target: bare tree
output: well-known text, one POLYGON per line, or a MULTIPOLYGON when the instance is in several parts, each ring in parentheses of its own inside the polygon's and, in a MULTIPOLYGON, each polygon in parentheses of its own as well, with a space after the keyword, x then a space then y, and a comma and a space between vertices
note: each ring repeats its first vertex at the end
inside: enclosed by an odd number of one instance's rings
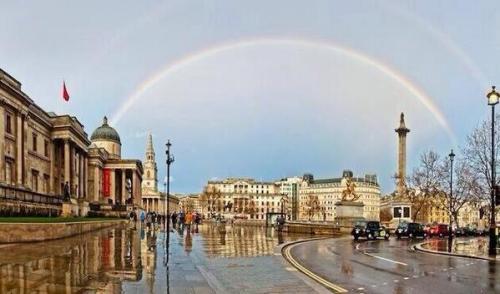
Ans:
POLYGON ((202 208, 207 208, 208 211, 211 216, 215 211, 220 212, 222 209, 222 205, 221 201, 222 195, 220 191, 216 188, 211 186, 206 186, 200 196, 200 204, 202 208))
POLYGON ((412 220, 416 221, 419 215, 424 209, 432 204, 433 200, 440 190, 442 182, 442 176, 441 172, 442 168, 439 155, 433 151, 426 151, 421 156, 419 166, 415 168, 407 181, 408 185, 405 195, 412 205, 412 220))
POLYGON ((392 216, 390 209, 391 208, 385 208, 380 210, 380 221, 382 222, 386 222, 391 221, 393 217, 392 216))
MULTIPOLYGON (((471 134, 467 136, 465 146, 462 151, 466 163, 471 172, 478 176, 477 180, 479 185, 480 191, 477 192, 484 205, 487 203, 488 210, 491 210, 490 196, 491 188, 491 176, 491 119, 483 122, 473 130, 471 134)), ((497 122, 495 132, 495 158, 497 158, 500 151, 500 126, 497 122)), ((496 121, 500 120, 500 116, 496 116, 496 121)), ((494 169, 498 169, 498 160, 496 160, 497 165, 494 169)))
POLYGON ((480 176, 473 171, 468 163, 463 159, 458 159, 453 169, 453 179, 452 183, 450 175, 451 171, 450 161, 446 158, 444 158, 442 163, 441 174, 441 190, 442 192, 437 199, 450 217, 450 228, 453 224, 453 221, 458 227, 458 215, 465 204, 469 203, 473 204, 478 202, 481 198, 477 195, 481 194, 480 176), (451 194, 450 192, 450 184, 453 183, 453 189, 451 194))

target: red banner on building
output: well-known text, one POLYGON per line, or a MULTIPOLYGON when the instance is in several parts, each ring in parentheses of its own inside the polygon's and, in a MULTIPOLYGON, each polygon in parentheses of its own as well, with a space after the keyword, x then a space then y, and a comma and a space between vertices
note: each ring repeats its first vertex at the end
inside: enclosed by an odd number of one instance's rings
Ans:
POLYGON ((110 195, 110 189, 111 185, 110 180, 110 173, 111 173, 110 169, 103 169, 103 176, 102 181, 103 189, 102 187, 104 197, 109 197, 110 195))

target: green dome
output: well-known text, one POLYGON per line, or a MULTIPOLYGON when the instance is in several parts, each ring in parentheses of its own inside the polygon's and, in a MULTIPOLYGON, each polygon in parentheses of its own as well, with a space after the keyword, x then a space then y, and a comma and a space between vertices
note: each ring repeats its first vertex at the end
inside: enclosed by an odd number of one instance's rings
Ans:
POLYGON ((104 117, 102 126, 98 127, 92 134, 90 139, 92 140, 90 141, 99 140, 106 140, 115 141, 121 144, 120 137, 117 131, 113 128, 108 125, 107 117, 104 117))

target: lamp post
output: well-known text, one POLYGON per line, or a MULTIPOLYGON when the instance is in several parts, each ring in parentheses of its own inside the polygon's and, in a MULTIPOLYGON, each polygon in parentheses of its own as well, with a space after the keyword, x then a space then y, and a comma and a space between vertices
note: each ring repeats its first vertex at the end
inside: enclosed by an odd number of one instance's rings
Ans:
POLYGON ((496 255, 497 240, 496 237, 496 222, 495 217, 496 203, 495 199, 496 181, 495 153, 495 105, 499 103, 499 93, 495 91, 495 86, 492 86, 492 89, 486 96, 488 100, 488 105, 490 105, 492 110, 491 127, 491 212, 490 217, 489 240, 489 255, 496 255))
POLYGON ((449 221, 448 242, 448 248, 451 249, 452 237, 452 216, 453 218, 452 211, 453 191, 453 164, 455 155, 453 151, 452 149, 449 155, 450 161, 450 186, 449 207, 449 221))
POLYGON ((166 261, 166 265, 168 265, 169 257, 169 239, 170 226, 169 228, 170 218, 168 217, 169 211, 169 201, 170 179, 170 165, 174 162, 174 158, 172 154, 171 156, 170 150, 171 144, 169 139, 166 144, 166 161, 167 169, 166 190, 166 202, 167 202, 165 207, 166 211, 165 213, 166 221, 166 225, 165 223, 166 228, 165 232, 166 236, 166 243, 167 241, 166 248, 166 255, 167 253, 166 261))

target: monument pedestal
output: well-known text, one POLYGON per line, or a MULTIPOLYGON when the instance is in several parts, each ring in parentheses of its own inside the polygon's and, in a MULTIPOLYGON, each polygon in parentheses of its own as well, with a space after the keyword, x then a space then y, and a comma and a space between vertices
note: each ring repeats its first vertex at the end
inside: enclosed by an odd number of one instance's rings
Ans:
POLYGON ((335 221, 338 226, 346 228, 352 228, 356 222, 366 220, 363 216, 364 209, 364 205, 362 202, 344 201, 340 201, 335 204, 336 208, 336 216, 335 221))
POLYGON ((69 201, 65 202, 63 202, 62 207, 62 211, 61 216, 64 217, 69 217, 78 216, 79 214, 79 206, 77 200, 73 198, 70 198, 69 201))

